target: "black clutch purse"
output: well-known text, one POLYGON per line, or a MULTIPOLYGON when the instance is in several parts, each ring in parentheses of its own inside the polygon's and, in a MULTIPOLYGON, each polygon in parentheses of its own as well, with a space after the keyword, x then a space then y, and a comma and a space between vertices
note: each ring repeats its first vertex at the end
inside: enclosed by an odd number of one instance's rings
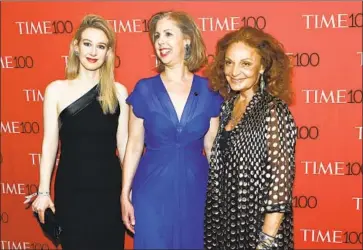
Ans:
POLYGON ((60 235, 63 230, 62 230, 61 226, 57 223, 55 215, 51 209, 47 208, 44 213, 44 220, 45 218, 44 224, 40 222, 39 216, 36 212, 34 214, 44 233, 53 243, 57 247, 60 243, 60 235))

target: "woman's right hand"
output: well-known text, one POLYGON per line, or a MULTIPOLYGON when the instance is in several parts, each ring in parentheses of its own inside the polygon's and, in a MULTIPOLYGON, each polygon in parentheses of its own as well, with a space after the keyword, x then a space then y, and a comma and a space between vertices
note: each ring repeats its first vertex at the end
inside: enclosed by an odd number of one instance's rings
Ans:
POLYGON ((134 209, 129 198, 130 197, 124 196, 121 197, 122 213, 122 218, 123 222, 127 229, 133 233, 135 233, 135 228, 134 230, 135 222, 134 209))
POLYGON ((53 202, 49 196, 43 195, 38 195, 37 197, 32 204, 32 208, 33 212, 38 213, 40 222, 44 224, 45 220, 44 215, 46 209, 49 208, 55 213, 55 207, 53 202))

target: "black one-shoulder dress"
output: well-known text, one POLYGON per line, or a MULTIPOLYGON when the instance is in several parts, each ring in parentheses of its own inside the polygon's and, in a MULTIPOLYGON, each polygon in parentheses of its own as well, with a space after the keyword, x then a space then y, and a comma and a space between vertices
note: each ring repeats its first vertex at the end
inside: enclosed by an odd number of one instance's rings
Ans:
POLYGON ((60 113, 59 120, 59 133, 61 145, 61 153, 55 181, 55 195, 56 217, 63 229, 61 237, 62 248, 66 250, 71 249, 79 250, 84 249, 124 249, 124 229, 121 217, 120 195, 121 191, 121 169, 119 160, 116 154, 117 145, 116 136, 120 111, 119 105, 115 114, 103 114, 98 98, 100 85, 96 85, 85 94, 71 104, 60 113))

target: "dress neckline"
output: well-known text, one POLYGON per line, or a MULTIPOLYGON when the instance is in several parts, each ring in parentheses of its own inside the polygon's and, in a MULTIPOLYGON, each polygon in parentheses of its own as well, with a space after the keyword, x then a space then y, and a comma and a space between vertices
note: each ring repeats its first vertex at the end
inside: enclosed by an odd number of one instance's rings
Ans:
POLYGON ((247 105, 244 113, 241 118, 234 127, 230 130, 226 130, 225 128, 231 119, 232 112, 234 107, 234 103, 238 97, 238 95, 233 95, 235 96, 231 97, 227 104, 227 111, 226 118, 224 122, 222 129, 227 132, 232 132, 236 130, 239 126, 246 118, 249 114, 251 111, 259 101, 264 93, 259 92, 255 92, 250 100, 247 105))
POLYGON ((195 91, 195 88, 196 76, 194 73, 193 76, 191 87, 188 96, 184 105, 180 120, 178 116, 174 105, 169 94, 161 77, 161 74, 158 75, 159 82, 164 93, 166 97, 167 101, 167 105, 172 112, 174 120, 175 118, 177 122, 177 124, 181 124, 183 120, 184 118, 185 120, 186 111, 189 106, 191 101, 192 95, 195 91))

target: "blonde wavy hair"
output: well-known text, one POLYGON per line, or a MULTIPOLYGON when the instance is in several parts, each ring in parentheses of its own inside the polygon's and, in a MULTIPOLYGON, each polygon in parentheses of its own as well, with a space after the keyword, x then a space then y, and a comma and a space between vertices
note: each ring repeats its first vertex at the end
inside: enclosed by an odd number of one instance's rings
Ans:
POLYGON ((111 113, 115 113, 116 108, 118 103, 116 92, 114 75, 115 53, 116 40, 116 36, 113 30, 106 20, 100 16, 92 14, 85 16, 82 21, 80 25, 75 33, 70 45, 69 55, 67 64, 66 69, 66 79, 73 80, 78 76, 80 67, 80 62, 79 58, 75 53, 75 45, 78 45, 81 40, 83 31, 89 28, 99 29, 104 32, 108 40, 108 53, 106 59, 104 63, 100 69, 100 81, 99 85, 100 89, 99 100, 104 114, 111 113))

